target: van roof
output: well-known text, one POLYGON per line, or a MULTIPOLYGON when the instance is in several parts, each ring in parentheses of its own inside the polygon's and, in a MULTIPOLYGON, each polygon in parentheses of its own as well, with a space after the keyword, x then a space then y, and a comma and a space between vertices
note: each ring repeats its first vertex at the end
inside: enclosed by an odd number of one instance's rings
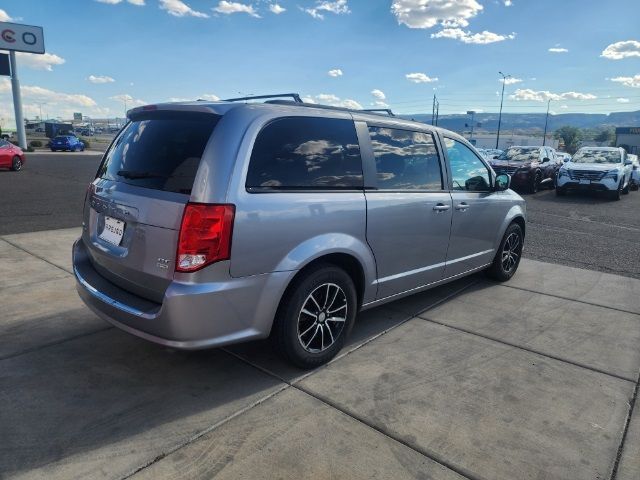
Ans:
POLYGON ((387 123, 408 126, 412 124, 423 129, 442 130, 437 127, 424 123, 389 115, 385 112, 362 110, 318 104, 281 100, 275 100, 264 102, 244 102, 223 100, 219 101, 211 101, 197 100, 195 101, 167 102, 136 107, 127 112, 128 118, 144 112, 161 110, 190 111, 223 115, 234 109, 251 109, 257 112, 276 111, 287 111, 303 109, 315 110, 316 113, 321 112, 330 116, 332 112, 345 112, 353 114, 355 119, 364 119, 380 121, 387 123))

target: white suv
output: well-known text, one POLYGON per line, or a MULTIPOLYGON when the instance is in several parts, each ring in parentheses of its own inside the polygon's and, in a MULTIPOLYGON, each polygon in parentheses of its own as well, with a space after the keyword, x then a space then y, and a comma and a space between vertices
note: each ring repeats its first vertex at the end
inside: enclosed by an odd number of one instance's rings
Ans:
POLYGON ((631 161, 623 148, 615 147, 583 147, 578 150, 571 160, 563 165, 558 172, 556 191, 557 195, 564 196, 569 189, 581 189, 607 192, 614 199, 619 200, 621 193, 627 194, 629 190, 632 170, 631 161))

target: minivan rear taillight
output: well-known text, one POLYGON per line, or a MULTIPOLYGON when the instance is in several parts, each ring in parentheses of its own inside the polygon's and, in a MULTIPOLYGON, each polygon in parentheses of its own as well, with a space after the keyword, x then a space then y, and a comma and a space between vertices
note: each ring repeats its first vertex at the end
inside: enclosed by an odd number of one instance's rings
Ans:
POLYGON ((176 272, 192 272, 212 263, 230 258, 231 239, 235 210, 235 206, 228 204, 212 204, 188 203, 185 208, 179 235, 176 262, 176 272))

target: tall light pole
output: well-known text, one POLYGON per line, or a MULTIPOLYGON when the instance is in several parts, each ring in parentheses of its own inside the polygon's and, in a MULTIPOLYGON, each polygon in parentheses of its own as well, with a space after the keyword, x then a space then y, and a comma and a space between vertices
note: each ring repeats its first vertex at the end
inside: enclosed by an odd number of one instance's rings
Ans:
POLYGON ((544 131, 543 138, 543 144, 541 145, 545 146, 546 144, 546 139, 547 127, 548 123, 549 111, 551 99, 549 99, 548 102, 547 110, 546 115, 544 131))
POLYGON ((501 125, 501 118, 503 105, 504 91, 507 78, 511 78, 511 75, 505 75, 504 73, 500 72, 498 73, 503 77, 502 80, 503 85, 502 86, 501 101, 500 105, 499 118, 497 135, 496 140, 496 147, 494 148, 498 149, 499 147, 499 141, 501 125))
POLYGON ((473 136, 475 123, 474 119, 476 111, 467 111, 467 115, 471 115, 471 129, 469 142, 473 144, 473 136))

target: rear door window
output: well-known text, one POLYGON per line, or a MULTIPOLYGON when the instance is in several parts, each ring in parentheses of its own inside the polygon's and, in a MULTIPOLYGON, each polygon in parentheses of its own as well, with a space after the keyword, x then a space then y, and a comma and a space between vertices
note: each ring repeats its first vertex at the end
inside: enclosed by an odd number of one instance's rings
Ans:
POLYGON ((378 188, 382 190, 443 190, 443 180, 440 162, 432 134, 428 133, 382 127, 369 127, 376 164, 378 188))
POLYGON ((363 189, 363 175, 361 157, 354 122, 346 119, 307 117, 287 117, 275 120, 263 128, 256 138, 247 175, 246 186, 249 190, 272 189, 363 189))
POLYGON ((135 117, 121 132, 108 152, 98 172, 100 178, 122 182, 151 189, 190 194, 203 152, 220 116, 196 112, 158 112, 146 113, 135 117))

